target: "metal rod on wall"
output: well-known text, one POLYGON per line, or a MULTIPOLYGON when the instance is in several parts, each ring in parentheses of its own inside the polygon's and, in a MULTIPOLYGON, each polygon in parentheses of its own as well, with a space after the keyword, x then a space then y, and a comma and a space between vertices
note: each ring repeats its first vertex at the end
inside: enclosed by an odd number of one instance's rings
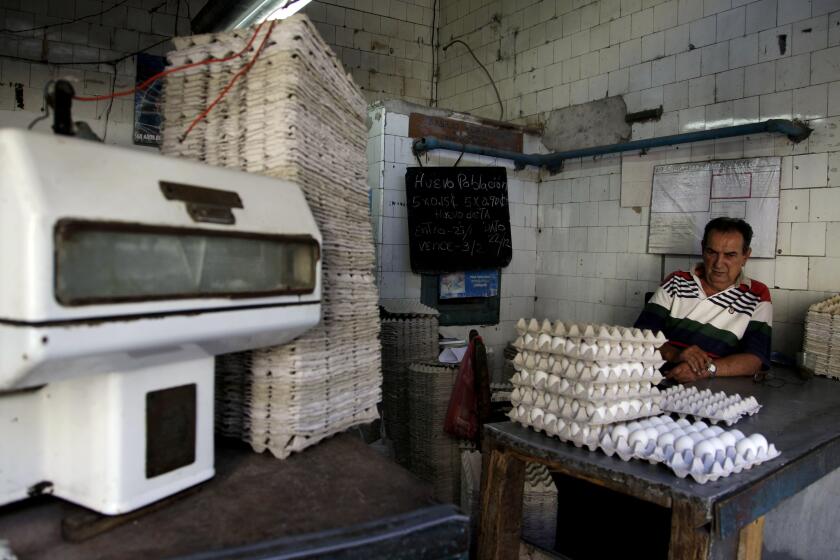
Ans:
POLYGON ((547 154, 525 154, 469 144, 463 144, 431 137, 419 138, 413 142, 413 151, 417 155, 436 149, 442 149, 512 160, 518 170, 528 165, 544 168, 553 173, 562 170, 564 160, 570 159, 638 150, 646 150, 651 148, 761 133, 783 133, 795 144, 809 137, 812 129, 802 122, 783 119, 771 119, 766 121, 653 138, 547 154))

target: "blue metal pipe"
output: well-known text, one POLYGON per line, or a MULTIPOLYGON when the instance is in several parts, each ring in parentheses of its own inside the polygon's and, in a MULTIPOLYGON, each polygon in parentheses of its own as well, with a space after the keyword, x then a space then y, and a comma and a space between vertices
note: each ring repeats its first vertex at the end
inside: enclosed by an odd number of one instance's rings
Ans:
POLYGON ((413 152, 418 155, 436 149, 442 149, 512 160, 518 170, 528 165, 544 168, 553 173, 562 170, 563 162, 569 159, 638 150, 646 150, 651 148, 761 133, 784 133, 792 142, 797 143, 807 138, 812 130, 801 122, 782 119, 771 119, 766 121, 667 136, 645 139, 610 145, 586 148, 546 154, 525 154, 469 144, 464 144, 430 137, 418 138, 413 144, 413 152))

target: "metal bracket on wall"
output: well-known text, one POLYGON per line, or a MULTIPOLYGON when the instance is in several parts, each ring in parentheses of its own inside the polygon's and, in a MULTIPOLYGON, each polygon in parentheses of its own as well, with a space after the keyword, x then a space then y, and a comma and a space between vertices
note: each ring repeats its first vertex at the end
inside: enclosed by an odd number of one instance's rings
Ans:
POLYGON ((562 170, 564 161, 570 159, 639 150, 647 150, 651 148, 762 133, 780 133, 786 135, 790 141, 797 143, 807 138, 813 130, 804 123, 796 120, 772 119, 766 121, 640 140, 603 146, 592 147, 546 154, 524 154, 470 144, 465 144, 429 137, 418 138, 413 144, 413 151, 416 156, 432 150, 441 149, 506 159, 513 161, 517 170, 529 165, 545 169, 553 174, 562 170))

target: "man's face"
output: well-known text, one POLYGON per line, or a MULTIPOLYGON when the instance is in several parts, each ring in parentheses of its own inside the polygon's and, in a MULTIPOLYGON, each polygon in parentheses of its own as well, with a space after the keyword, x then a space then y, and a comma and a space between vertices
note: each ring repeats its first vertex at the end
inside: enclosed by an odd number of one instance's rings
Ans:
POLYGON ((744 238, 738 231, 724 232, 711 230, 703 248, 703 259, 705 267, 705 282, 718 291, 722 291, 735 283, 751 253, 751 248, 744 252, 743 248, 744 238))

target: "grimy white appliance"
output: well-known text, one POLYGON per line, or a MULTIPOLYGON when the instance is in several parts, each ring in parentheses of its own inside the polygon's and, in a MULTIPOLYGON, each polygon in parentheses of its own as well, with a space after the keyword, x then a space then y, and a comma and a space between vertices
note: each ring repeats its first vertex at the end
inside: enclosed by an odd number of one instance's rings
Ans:
POLYGON ((46 492, 109 515, 133 510, 214 476, 213 422, 214 355, 284 343, 319 323, 321 289, 320 234, 302 192, 294 183, 64 136, 56 136, 0 129, 0 505, 46 492))

